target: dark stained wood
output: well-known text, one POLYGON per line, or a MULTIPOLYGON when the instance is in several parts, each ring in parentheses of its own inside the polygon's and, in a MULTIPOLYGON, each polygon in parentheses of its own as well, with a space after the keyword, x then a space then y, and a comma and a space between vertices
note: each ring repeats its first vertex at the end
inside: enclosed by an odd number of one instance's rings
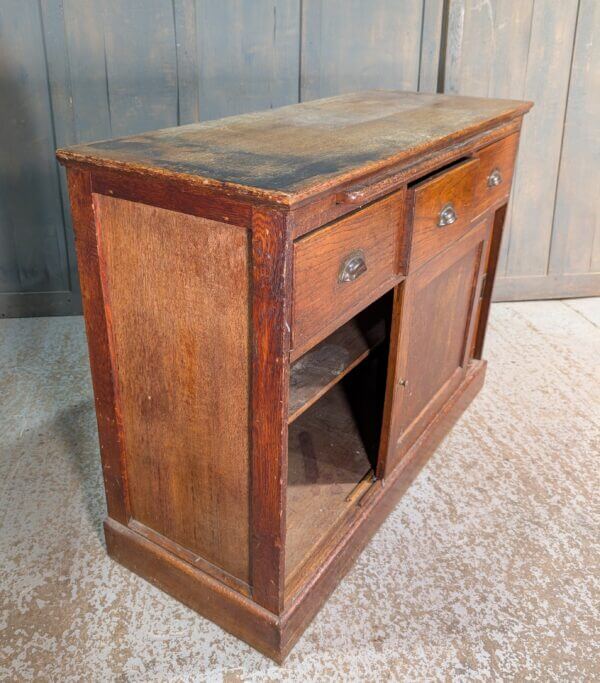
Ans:
POLYGON ((59 152, 60 160, 137 171, 162 176, 192 176, 199 184, 212 185, 226 183, 241 193, 289 204, 359 176, 367 169, 374 171, 436 148, 450 145, 468 136, 506 122, 525 113, 532 105, 523 102, 392 91, 367 91, 298 104, 255 114, 248 114, 203 124, 195 124, 118 139, 77 146, 59 152))
POLYGON ((214 189, 192 186, 170 178, 154 178, 150 180, 141 174, 127 173, 112 170, 100 170, 94 172, 92 179, 93 185, 93 192, 117 198, 125 199, 222 222, 249 228, 252 222, 252 204, 234 201, 216 193, 214 189))
POLYGON ((400 238, 402 227, 404 192, 400 191, 368 206, 335 223, 312 233, 294 243, 293 327, 292 332, 292 358, 296 358, 308 348, 320 340, 366 305, 393 286, 400 274, 399 260, 400 238), (343 265, 352 255, 360 252, 367 269, 353 281, 341 282, 339 277, 343 265))
POLYGON ((317 612, 348 571, 381 524, 389 514, 443 439, 482 387, 485 375, 486 365, 485 361, 476 361, 471 363, 463 381, 407 454, 398 468, 386 479, 385 486, 378 482, 370 488, 371 495, 364 496, 365 504, 354 508, 354 514, 339 533, 322 552, 312 558, 312 567, 306 571, 306 581, 298 586, 296 591, 288 594, 285 611, 282 615, 280 628, 282 635, 280 659, 284 659, 317 612))
POLYGON ((255 209, 253 214, 252 251, 252 404, 251 509, 252 531, 251 545, 253 598, 260 605, 277 614, 283 609, 284 579, 285 485, 287 478, 287 420, 288 416, 291 285, 291 242, 285 217, 282 213, 255 209))
POLYGON ((352 411, 352 406, 342 384, 337 384, 319 401, 294 421, 289 430, 286 543, 286 577, 288 581, 320 542, 336 525, 347 509, 356 502, 347 499, 362 479, 372 468, 358 427, 352 411))
POLYGON ((485 278, 482 290, 476 330, 473 340, 473 347, 472 354, 475 359, 481 359, 483 350, 495 278, 507 209, 506 204, 493 213, 492 219, 491 234, 489 240, 484 269, 485 278))
POLYGON ((353 205, 342 203, 337 199, 341 191, 352 191, 360 181, 361 187, 370 183, 376 183, 378 189, 374 194, 377 198, 399 189, 403 186, 458 160, 473 155, 479 148, 499 139, 520 131, 522 119, 518 117, 499 127, 470 135, 450 146, 427 151, 406 162, 401 162, 380 170, 364 172, 359 180, 355 179, 341 183, 336 188, 327 190, 320 195, 295 204, 290 214, 290 223, 293 237, 298 238, 311 230, 335 219, 353 209, 353 205))
POLYGON ((472 362, 462 384, 404 459, 402 467, 396 469, 383 487, 375 485, 370 488, 374 494, 364 506, 354 506, 354 515, 348 522, 337 541, 314 558, 315 570, 309 573, 309 581, 301 586, 297 592, 288 594, 285 611, 278 617, 137 533, 109 518, 105 523, 108 552, 114 559, 246 642, 275 661, 282 662, 311 620, 348 570, 453 425, 481 388, 485 374, 485 362, 472 362))
POLYGON ((392 337, 398 336, 399 340, 389 364, 395 363, 395 370, 388 391, 386 411, 390 411, 387 452, 383 454, 386 475, 397 464, 462 381, 468 360, 467 350, 471 349, 472 327, 471 323, 478 300, 483 251, 488 232, 487 225, 483 223, 472 229, 467 235, 416 272, 408 276, 402 285, 403 293, 395 301, 401 308, 394 318, 398 328, 392 332, 392 337))
POLYGON ((282 659, 482 383, 486 364, 471 358, 481 352, 509 187, 479 196, 473 189, 491 163, 503 163, 510 178, 512 141, 529 104, 395 93, 364 93, 202 126, 160 132, 59 154, 69 173, 109 514, 105 530, 110 555, 277 661, 282 659), (347 282, 338 282, 342 264, 360 250, 368 269, 347 282), (445 201, 454 201, 461 221, 440 230, 433 222, 445 201), (205 178, 199 168, 203 164, 223 170, 205 178))
POLYGON ((478 151, 479 164, 475 181, 475 193, 473 205, 477 215, 484 213, 492 207, 507 200, 511 186, 519 138, 518 134, 514 134, 478 151), (498 172, 501 180, 500 185, 490 186, 489 178, 494 172, 498 172))
POLYGON ((90 173, 72 167, 68 171, 68 185, 75 233, 80 283, 88 344, 103 473, 108 515, 125 525, 129 518, 129 511, 123 442, 120 420, 120 408, 115 380, 115 369, 109 334, 109 313, 105 299, 100 267, 95 216, 93 209, 90 173))
POLYGON ((289 421, 293 421, 350 371, 366 358, 376 347, 384 341, 386 333, 386 324, 383 316, 370 317, 356 316, 302 356, 291 365, 290 376, 289 421))
POLYGON ((227 631, 247 642, 267 656, 280 661, 280 623, 278 617, 241 594, 126 526, 108 517, 104 525, 108 553, 113 559, 219 625, 227 631))
POLYGON ((249 582, 249 388, 250 370, 249 329, 249 232, 217 222, 102 195, 94 195, 105 297, 110 308, 111 348, 114 355, 132 518, 243 581, 249 582), (165 243, 170 245, 169 259, 164 258, 165 243))
POLYGON ((473 212, 473 194, 478 160, 469 160, 442 171, 413 187, 410 200, 413 204, 412 229, 412 245, 410 253, 410 269, 414 270, 461 237, 469 229, 473 212), (439 225, 441 211, 450 204, 457 215, 454 223, 443 226, 439 225))
POLYGON ((238 579, 221 568, 211 563, 201 556, 191 551, 134 519, 129 519, 128 528, 143 536, 153 543, 195 567, 199 569, 242 594, 250 597, 251 593, 250 586, 244 581, 238 579))

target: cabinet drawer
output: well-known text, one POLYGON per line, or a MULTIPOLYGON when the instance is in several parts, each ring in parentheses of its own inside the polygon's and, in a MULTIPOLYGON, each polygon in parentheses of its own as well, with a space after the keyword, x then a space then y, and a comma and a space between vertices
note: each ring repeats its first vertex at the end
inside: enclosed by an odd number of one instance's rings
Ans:
POLYGON ((484 148, 478 153, 479 165, 475 186, 475 204, 478 216, 494 205, 506 199, 509 195, 512 182, 514 165, 518 144, 518 134, 514 134, 484 148))
POLYGON ((399 273, 399 244, 403 222, 405 191, 401 190, 351 215, 296 241, 294 247, 292 357, 296 357, 322 339, 393 285, 399 273))
POLYGON ((413 219, 410 267, 414 270, 444 249, 468 231, 473 213, 472 201, 477 168, 479 163, 477 159, 471 159, 439 173, 412 188, 413 198, 413 219))

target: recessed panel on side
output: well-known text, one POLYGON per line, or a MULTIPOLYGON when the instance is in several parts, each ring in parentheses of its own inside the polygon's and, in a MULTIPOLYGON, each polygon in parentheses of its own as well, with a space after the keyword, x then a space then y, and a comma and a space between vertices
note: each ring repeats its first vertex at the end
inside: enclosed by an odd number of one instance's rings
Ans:
POLYGON ((249 573, 249 236, 246 230, 210 220, 100 195, 94 195, 101 265, 117 390, 131 515, 135 521, 246 583, 249 573))

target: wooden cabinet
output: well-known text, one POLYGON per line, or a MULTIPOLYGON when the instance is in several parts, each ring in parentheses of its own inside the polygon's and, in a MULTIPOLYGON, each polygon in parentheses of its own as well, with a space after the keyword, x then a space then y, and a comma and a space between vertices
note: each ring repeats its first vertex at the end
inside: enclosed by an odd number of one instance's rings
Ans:
POLYGON ((485 221, 474 227, 448 249, 438 254, 406 279, 397 289, 394 338, 395 342, 390 360, 393 369, 388 406, 390 413, 390 427, 380 469, 382 475, 399 463, 463 382, 471 360, 472 342, 482 285, 483 263, 489 232, 489 221, 485 221))
POLYGON ((480 358, 520 126, 529 103, 448 96, 379 91, 336 97, 266 112, 59 150, 59 159, 67 166, 108 511, 104 532, 111 557, 280 662, 482 384, 486 365, 480 358))

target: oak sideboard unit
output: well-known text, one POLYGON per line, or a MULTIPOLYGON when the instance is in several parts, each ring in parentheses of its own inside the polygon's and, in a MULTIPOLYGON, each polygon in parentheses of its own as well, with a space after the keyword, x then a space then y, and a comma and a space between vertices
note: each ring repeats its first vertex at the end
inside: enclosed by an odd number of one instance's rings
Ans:
POLYGON ((116 560, 277 661, 281 661, 439 443, 483 384, 486 364, 481 358, 494 276, 523 116, 532 104, 524 102, 386 91, 369 91, 59 150, 58 157, 67 168, 108 510, 105 531, 108 553, 116 560))

